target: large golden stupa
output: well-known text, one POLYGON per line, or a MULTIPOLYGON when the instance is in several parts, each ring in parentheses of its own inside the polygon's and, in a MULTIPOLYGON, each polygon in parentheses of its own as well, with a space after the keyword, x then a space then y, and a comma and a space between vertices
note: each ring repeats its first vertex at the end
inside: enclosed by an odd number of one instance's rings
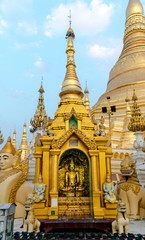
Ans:
MULTIPOLYGON (((116 106, 116 111, 111 117, 112 121, 110 125, 111 131, 111 138, 114 155, 115 153, 118 159, 119 158, 121 153, 123 159, 125 150, 114 150, 117 148, 132 148, 134 139, 133 133, 132 133, 127 129, 128 121, 131 115, 130 108, 133 104, 128 100, 132 98, 133 89, 135 89, 138 100, 138 104, 141 110, 142 114, 145 114, 145 19, 142 5, 140 0, 129 0, 126 12, 126 16, 125 31, 123 41, 124 45, 120 56, 118 60, 110 72, 109 79, 106 92, 102 95, 92 109, 96 119, 100 119, 100 115, 102 115, 102 107, 108 107, 107 97, 110 97, 110 106, 116 106)), ((108 121, 108 116, 104 114, 104 116, 106 119, 106 125, 109 126, 108 121)))

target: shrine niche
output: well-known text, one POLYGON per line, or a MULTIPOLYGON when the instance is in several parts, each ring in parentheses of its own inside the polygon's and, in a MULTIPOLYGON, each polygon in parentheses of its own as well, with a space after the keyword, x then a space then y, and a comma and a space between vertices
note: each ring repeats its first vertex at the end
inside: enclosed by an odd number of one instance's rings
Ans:
POLYGON ((72 197, 81 196, 89 196, 89 164, 87 156, 81 151, 76 149, 73 149, 65 151, 61 157, 59 165, 59 196, 63 197, 64 196, 74 196, 72 197))
POLYGON ((89 177, 89 162, 87 156, 81 151, 77 149, 71 149, 66 151, 62 154, 62 155, 60 159, 59 166, 59 175, 58 179, 59 187, 58 185, 59 197, 59 215, 76 218, 78 217, 85 216, 90 216, 90 203, 89 194, 90 190, 89 177))

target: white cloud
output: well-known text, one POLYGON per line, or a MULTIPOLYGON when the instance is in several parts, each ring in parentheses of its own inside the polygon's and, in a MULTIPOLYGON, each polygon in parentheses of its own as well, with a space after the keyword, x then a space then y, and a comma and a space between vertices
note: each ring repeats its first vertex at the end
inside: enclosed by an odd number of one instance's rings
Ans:
POLYGON ((97 43, 88 47, 88 54, 91 58, 92 57, 100 59, 104 59, 108 58, 108 59, 112 57, 119 57, 120 52, 121 54, 122 45, 123 47, 122 39, 107 39, 108 45, 108 46, 103 45, 103 44, 101 45, 97 44, 97 43), (113 46, 115 47, 112 47, 113 46))
POLYGON ((17 98, 23 95, 24 93, 25 92, 21 90, 13 89, 11 88, 7 94, 8 96, 13 98, 17 98))
POLYGON ((45 35, 49 37, 54 34, 63 33, 61 32, 67 31, 66 30, 68 26, 68 19, 67 17, 69 13, 70 8, 71 9, 72 21, 72 26, 75 30, 75 32, 79 32, 80 35, 91 35, 89 34, 95 35, 99 32, 103 31, 108 24, 110 23, 110 19, 113 13, 113 4, 106 4, 105 5, 104 0, 93 0, 89 3, 88 3, 83 0, 76 0, 74 3, 62 4, 59 5, 58 8, 52 9, 51 13, 46 17, 45 31, 45 35))
MULTIPOLYGON (((33 0, 1 0, 0 3, 0 11, 3 18, 7 20, 7 22, 11 28, 12 29, 14 29, 15 33, 25 34, 32 35, 36 35, 37 33, 37 27, 35 22, 33 18, 33 0)), ((3 26, 7 24, 4 22, 2 22, 3 26)), ((0 24, 1 25, 1 22, 0 24)))
POLYGON ((90 45, 89 51, 89 55, 96 58, 108 58, 114 56, 116 54, 116 50, 118 49, 114 48, 111 48, 97 45, 96 43, 95 45, 91 46, 90 45))
POLYGON ((15 90, 15 92, 14 90, 15 94, 24 94, 24 91, 20 90, 15 90))
POLYGON ((21 21, 19 22, 18 23, 18 30, 20 30, 20 31, 28 33, 30 35, 37 35, 38 31, 37 33, 37 28, 35 24, 31 22, 29 23, 25 21, 21 21))
POLYGON ((34 65, 39 71, 43 72, 47 72, 49 68, 49 64, 47 62, 43 61, 44 60, 40 57, 39 59, 38 57, 38 60, 34 62, 34 65))
POLYGON ((27 76, 32 79, 32 77, 33 79, 35 75, 34 74, 30 72, 26 72, 26 76, 27 76))
POLYGON ((44 63, 42 59, 43 58, 39 58, 34 64, 36 67, 41 68, 43 67, 44 63))
POLYGON ((12 1, 8 0, 1 0, 0 5, 0 9, 2 13, 10 17, 13 15, 18 15, 16 14, 21 15, 27 13, 30 11, 30 6, 32 6, 32 2, 34 1, 30 0, 10 0, 12 1))
POLYGON ((26 43, 22 42, 16 41, 14 43, 14 48, 18 50, 30 47, 32 48, 33 47, 37 47, 35 48, 39 47, 39 42, 26 42, 28 43, 24 42, 26 43))
POLYGON ((0 34, 3 34, 5 28, 8 27, 8 23, 1 17, 3 16, 0 16, 0 34))

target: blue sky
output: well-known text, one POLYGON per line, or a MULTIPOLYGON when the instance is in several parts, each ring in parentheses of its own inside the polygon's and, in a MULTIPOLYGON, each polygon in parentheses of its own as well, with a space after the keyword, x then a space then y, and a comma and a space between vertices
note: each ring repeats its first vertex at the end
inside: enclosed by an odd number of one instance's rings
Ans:
MULTIPOLYGON (((92 106, 96 103, 99 97, 106 89, 110 69, 117 60, 122 48, 122 41, 124 33, 125 15, 128 0, 78 0, 72 1, 62 0, 0 0, 0 98, 1 102, 0 117, 0 128, 6 141, 9 135, 13 136, 14 129, 16 129, 17 135, 17 148, 21 140, 24 122, 26 121, 28 128, 31 119, 35 112, 38 101, 38 90, 40 86, 42 75, 44 80, 43 84, 45 91, 44 98, 47 115, 52 118, 57 108, 59 100, 59 94, 65 74, 66 56, 65 52, 66 46, 65 34, 68 28, 68 21, 69 9, 71 9, 72 21, 72 27, 75 33, 76 37, 74 42, 76 70, 83 90, 84 90, 86 81, 90 92, 90 101, 92 106)), ((27 128, 28 141, 29 143, 32 136, 27 128)), ((145 5, 145 0, 141 2, 145 5)))

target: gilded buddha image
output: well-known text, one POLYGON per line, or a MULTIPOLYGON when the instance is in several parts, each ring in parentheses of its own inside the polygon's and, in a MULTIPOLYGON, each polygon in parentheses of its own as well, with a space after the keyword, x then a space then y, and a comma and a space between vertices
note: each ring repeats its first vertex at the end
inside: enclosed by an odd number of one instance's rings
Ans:
POLYGON ((64 153, 60 161, 59 170, 59 192, 60 196, 75 196, 73 197, 80 196, 85 196, 89 195, 89 175, 88 160, 86 156, 81 151, 75 150, 69 150, 64 153))

